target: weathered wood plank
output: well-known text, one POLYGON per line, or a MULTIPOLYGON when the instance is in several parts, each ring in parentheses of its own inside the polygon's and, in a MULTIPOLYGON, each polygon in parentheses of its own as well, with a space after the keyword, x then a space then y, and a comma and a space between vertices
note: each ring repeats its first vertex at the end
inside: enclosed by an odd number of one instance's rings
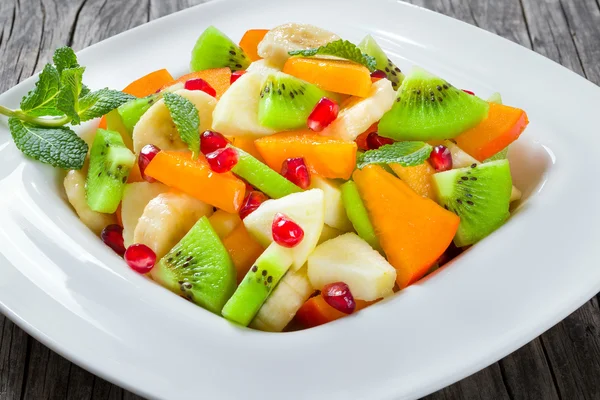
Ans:
POLYGON ((6 318, 0 315, 0 400, 10 400, 20 398, 22 393, 24 380, 28 362, 28 345, 33 339, 29 338, 27 334, 6 318))
POLYGON ((425 398, 427 400, 455 400, 459 399, 478 400, 510 400, 512 399, 503 380, 502 373, 498 364, 496 363, 491 366, 463 380, 430 395, 425 398))

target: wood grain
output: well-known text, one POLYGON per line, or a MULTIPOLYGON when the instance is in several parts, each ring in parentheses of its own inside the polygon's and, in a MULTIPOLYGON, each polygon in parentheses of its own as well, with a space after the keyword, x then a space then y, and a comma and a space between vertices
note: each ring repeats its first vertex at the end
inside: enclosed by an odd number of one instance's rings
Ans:
MULTIPOLYGON (((481 399, 486 400, 543 400, 600 399, 600 310, 597 297, 543 335, 507 357, 474 375, 429 396, 427 400, 481 399)), ((200 3, 205 0, 144 0, 130 1, 107 0, 0 0, 0 93, 31 75, 49 61, 54 48, 66 44, 77 50, 151 20, 200 3)), ((488 30, 540 53, 596 83, 600 84, 600 0, 410 0, 414 4, 434 10, 488 30)), ((55 399, 132 400, 140 398, 91 374, 61 357, 27 335, 6 318, 0 316, 0 400, 27 399, 55 399)))

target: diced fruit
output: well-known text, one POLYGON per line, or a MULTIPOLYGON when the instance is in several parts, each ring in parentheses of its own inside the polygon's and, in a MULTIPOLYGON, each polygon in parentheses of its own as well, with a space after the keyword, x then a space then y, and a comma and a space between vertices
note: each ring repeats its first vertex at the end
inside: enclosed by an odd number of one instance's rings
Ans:
POLYGON ((159 148, 151 144, 147 144, 140 150, 138 158, 138 167, 142 178, 146 181, 150 183, 155 182, 154 178, 150 177, 145 174, 145 171, 147 167, 154 158, 160 151, 159 148))
POLYGON ((231 74, 230 81, 230 85, 231 85, 236 81, 244 74, 247 72, 245 71, 239 70, 241 71, 236 71, 232 73, 231 74))
POLYGON ((353 181, 348 181, 341 186, 342 198, 346 213, 354 228, 358 235, 370 245, 374 249, 381 253, 383 252, 381 245, 369 217, 368 213, 362 200, 355 182, 353 181))
POLYGON ((239 44, 246 54, 251 61, 256 61, 262 58, 258 55, 258 46, 265 36, 270 30, 264 29, 252 29, 245 32, 239 44))
POLYGON ((259 161, 251 155, 245 152, 240 149, 236 149, 239 158, 238 162, 231 171, 239 176, 267 195, 272 198, 280 198, 292 193, 301 192, 300 188, 279 174, 268 166, 259 161))
POLYGON ((433 175, 434 180, 440 204, 460 216, 460 223, 454 242, 456 246, 461 247, 473 244, 488 235, 502 225, 509 216, 509 208, 512 183, 508 160, 501 160, 492 162, 444 172, 433 175))
POLYGON ((369 133, 366 139, 367 149, 372 150, 378 149, 383 146, 386 145, 394 143, 394 140, 380 136, 376 132, 373 132, 369 133))
MULTIPOLYGON (((125 145, 128 149, 133 150, 132 132, 128 130, 123 121, 117 109, 110 112, 103 117, 105 120, 105 128, 99 128, 118 132, 121 136, 125 145)), ((92 143, 87 141, 85 135, 82 135, 82 139, 86 140, 90 148, 92 143)), ((91 139, 93 140, 93 136, 91 139)))
POLYGON ((291 75, 316 85, 324 90, 361 97, 368 97, 372 84, 369 70, 365 66, 349 61, 344 60, 292 57, 287 60, 283 68, 283 72, 291 75))
POLYGON ((370 149, 367 142, 367 139, 370 134, 374 132, 376 133, 377 131, 377 123, 371 125, 368 129, 356 137, 355 141, 357 144, 359 149, 365 151, 370 149))
POLYGON ((375 70, 373 73, 372 71, 370 75, 371 77, 373 82, 375 82, 381 79, 387 79, 387 76, 385 72, 381 70, 375 70))
POLYGON ((222 135, 220 133, 209 130, 205 130, 200 136, 200 151, 205 155, 222 148, 226 147, 229 143, 227 139, 222 135))
POLYGON ((160 183, 136 182, 138 183, 128 183, 125 187, 121 204, 121 218, 123 229, 124 246, 127 247, 134 243, 134 232, 140 218, 144 212, 145 208, 150 201, 159 195, 168 191, 167 187, 160 183))
POLYGON ((321 291, 326 285, 337 282, 344 282, 349 286, 354 298, 367 301, 375 300, 392 294, 396 278, 396 271, 385 259, 381 254, 374 250, 369 244, 353 233, 348 233, 323 243, 318 246, 308 258, 308 275, 313 287, 321 291))
POLYGON ((127 248, 124 254, 124 258, 129 267, 135 271, 141 274, 145 274, 150 272, 155 265, 157 257, 153 250, 147 246, 143 244, 133 244, 127 248))
POLYGON ((518 138, 525 129, 529 121, 526 113, 520 109, 494 103, 490 103, 488 117, 479 124, 456 137, 455 139, 458 146, 478 160, 482 161, 501 151, 518 138))
POLYGON ((102 231, 100 235, 103 242, 119 255, 123 256, 126 250, 124 245, 123 238, 123 227, 117 224, 112 224, 105 227, 102 231))
POLYGON ((434 168, 437 172, 441 172, 446 171, 452 169, 452 155, 450 151, 445 145, 439 145, 434 147, 430 155, 429 161, 434 168))
POLYGON ((158 91, 166 84, 174 80, 169 72, 165 69, 160 69, 144 76, 131 83, 121 91, 123 92, 140 98, 148 96, 158 91))
POLYGON ((233 167, 237 164, 239 159, 237 151, 230 147, 218 149, 206 155, 206 159, 212 171, 219 173, 223 173, 231 171, 233 167))
POLYGON ((192 58, 190 68, 193 71, 198 71, 216 68, 227 67, 234 71, 247 68, 250 63, 248 57, 242 49, 233 42, 224 34, 213 26, 209 26, 199 37, 192 51, 192 58))
POLYGON ((358 46, 360 50, 370 56, 375 58, 376 62, 376 66, 383 76, 379 75, 378 78, 386 78, 390 80, 394 89, 397 90, 404 79, 404 76, 399 68, 388 58, 386 54, 371 35, 367 35, 359 44, 358 46))
POLYGON ((91 210, 111 214, 115 212, 121 200, 125 183, 132 167, 135 162, 135 156, 130 150, 126 148, 119 133, 112 131, 98 129, 90 153, 90 159, 86 185, 86 194, 88 204, 91 210))
POLYGON ((285 160, 284 161, 281 170, 281 175, 302 189, 306 189, 310 186, 311 182, 311 177, 305 162, 303 158, 290 158, 285 160))
POLYGON ((237 136, 239 137, 234 137, 230 138, 231 142, 235 147, 244 151, 249 154, 255 158, 259 161, 264 163, 264 162, 254 143, 255 139, 251 137, 241 137, 237 136))
POLYGON ((254 318, 249 326, 255 329, 259 329, 265 331, 280 332, 288 325, 302 305, 306 302, 314 290, 308 279, 305 266, 299 270, 294 272, 289 270, 284 276, 262 306, 257 314, 254 318))
POLYGON ((291 250, 280 246, 273 242, 256 261, 252 267, 248 272, 233 295, 225 305, 222 311, 222 315, 226 318, 242 325, 247 326, 258 312, 260 308, 279 281, 288 270, 293 261, 291 250))
POLYGON ((484 160, 483 162, 497 161, 498 160, 507 159, 509 147, 507 147, 502 150, 494 155, 484 160))
POLYGON ((293 248, 300 244, 304 237, 304 231, 300 226, 287 216, 281 213, 276 213, 272 225, 272 234, 274 242, 286 248, 293 248))
MULTIPOLYGON (((397 271, 397 282, 401 289, 413 283, 422 277, 444 252, 454 237, 459 225, 460 219, 454 214, 444 209, 431 200, 423 198, 415 193, 403 182, 376 165, 371 165, 355 172, 353 176, 383 249, 390 263, 397 271)), ((353 290, 356 298, 357 293, 353 290)))
MULTIPOLYGON (((324 324, 347 316, 347 314, 341 312, 330 306, 321 295, 319 295, 311 298, 303 304, 296 314, 296 319, 304 328, 310 328, 324 324)), ((373 303, 359 300, 356 300, 355 312, 365 308, 373 303)))
POLYGON ((243 220, 250 214, 256 210, 264 201, 268 200, 267 196, 261 192, 257 191, 249 191, 246 195, 244 202, 239 212, 239 217, 243 220))
POLYGON ((425 162, 419 165, 409 167, 405 167, 397 163, 389 164, 394 173, 411 188, 414 192, 423 197, 435 200, 435 191, 433 186, 432 177, 435 172, 436 172, 429 162, 425 162))
POLYGON ((238 212, 242 204, 245 194, 245 184, 231 173, 216 174, 212 172, 206 160, 202 157, 197 160, 192 160, 189 153, 169 152, 161 151, 151 162, 146 169, 145 173, 168 186, 179 190, 227 212, 234 213, 238 212))
POLYGON ((315 132, 320 132, 329 125, 337 118, 339 110, 339 105, 333 100, 324 97, 318 102, 310 114, 308 118, 307 124, 310 129, 315 132))
POLYGON ((496 92, 491 95, 490 96, 487 100, 490 103, 503 104, 502 98, 500 93, 496 92))
POLYGON ((353 296, 347 284, 340 282, 337 282, 328 284, 323 287, 321 294, 325 301, 331 306, 337 310, 346 314, 352 314, 356 308, 356 304, 353 296))
POLYGON ((193 91, 194 90, 199 90, 204 92, 208 94, 213 97, 216 97, 216 90, 207 82, 203 79, 199 78, 196 78, 188 80, 184 83, 184 89, 193 91))
POLYGON ((223 239, 223 244, 227 250, 237 271, 237 283, 241 282, 248 271, 256 260, 264 250, 264 247, 259 244, 248 232, 244 225, 245 224, 239 224, 228 236, 223 239))
POLYGON ((341 231, 326 224, 323 227, 321 234, 318 241, 318 245, 328 240, 332 239, 345 233, 341 231))
POLYGON ((419 140, 446 139, 453 138, 478 124, 487 117, 489 107, 488 103, 475 96, 471 96, 456 88, 444 80, 435 76, 420 68, 415 67, 402 83, 392 109, 385 114, 379 123, 378 130, 380 135, 397 140, 419 140))
POLYGON ((379 121, 385 113, 389 111, 392 107, 396 93, 393 89, 391 83, 387 80, 380 80, 370 86, 368 94, 366 98, 351 98, 343 104, 337 118, 325 129, 321 133, 322 135, 336 137, 345 140, 355 140, 362 133, 368 130, 371 126, 379 121))
POLYGON ((222 68, 216 68, 193 72, 185 75, 171 82, 162 88, 162 90, 173 90, 173 88, 182 88, 186 81, 201 79, 207 82, 216 92, 216 98, 219 99, 231 85, 232 73, 228 67, 224 67, 222 68))
POLYGON ((222 240, 228 236, 241 224, 241 220, 238 214, 228 213, 222 210, 218 210, 209 217, 209 221, 213 229, 219 238, 222 240))
POLYGON ((356 165, 356 157, 357 145, 352 141, 348 141, 327 137, 309 131, 307 132, 289 132, 276 134, 256 140, 255 145, 267 164, 273 169, 278 170, 286 159, 303 157, 312 173, 328 178, 336 178, 349 179, 356 165))
POLYGON ((324 220, 325 224, 344 232, 350 232, 353 228, 352 224, 348 218, 342 198, 342 193, 339 182, 315 176, 312 181, 311 188, 317 188, 322 190, 324 194, 325 204, 325 215, 324 220))
POLYGON ((265 248, 273 241, 272 226, 275 215, 280 213, 285 215, 299 225, 304 230, 304 238, 297 246, 290 250, 293 258, 293 270, 299 269, 306 261, 309 255, 317 245, 323 227, 325 209, 323 192, 319 189, 312 189, 304 192, 291 194, 282 198, 267 200, 257 209, 243 220, 244 224, 248 230, 265 248))
POLYGON ((156 94, 153 94, 146 97, 131 100, 123 104, 116 109, 121 118, 122 122, 130 136, 132 135, 135 126, 142 116, 154 103, 160 99, 160 95, 156 94))
POLYGON ((214 313, 220 313, 224 305, 235 290, 236 280, 236 271, 227 251, 212 228, 207 218, 203 216, 190 230, 160 261, 151 272, 152 278, 157 282, 175 293, 185 297, 196 304, 214 313))

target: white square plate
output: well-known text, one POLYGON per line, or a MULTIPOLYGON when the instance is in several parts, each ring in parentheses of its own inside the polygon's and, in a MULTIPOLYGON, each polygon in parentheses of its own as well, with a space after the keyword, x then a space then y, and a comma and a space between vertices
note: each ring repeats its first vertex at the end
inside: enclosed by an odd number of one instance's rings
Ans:
MULTIPOLYGON (((473 373, 525 344, 577 308, 600 290, 600 275, 595 248, 600 242, 600 192, 595 182, 600 171, 597 156, 599 88, 568 70, 524 48, 467 24, 397 1, 304 0, 267 0, 263 1, 223 0, 192 8, 145 25, 81 51, 80 62, 87 67, 85 82, 93 88, 120 88, 146 72, 167 67, 175 76, 187 72, 191 49, 201 31, 212 23, 237 40, 248 27, 271 27, 288 21, 309 22, 334 31, 350 41, 357 41, 368 32, 374 35, 391 57, 403 70, 415 63, 483 96, 499 90, 507 103, 526 109, 532 123, 510 153, 515 181, 527 197, 507 224, 437 273, 388 300, 348 318, 310 330, 283 334, 270 334, 240 328, 172 294, 126 268, 125 264, 80 223, 64 198, 60 172, 25 159, 10 141, 5 119, 0 122, 0 298, 1 310, 37 339, 87 369, 140 394, 153 398, 262 399, 406 399, 422 396, 473 373)), ((0 96, 0 103, 12 107, 34 85, 33 77, 0 96)))

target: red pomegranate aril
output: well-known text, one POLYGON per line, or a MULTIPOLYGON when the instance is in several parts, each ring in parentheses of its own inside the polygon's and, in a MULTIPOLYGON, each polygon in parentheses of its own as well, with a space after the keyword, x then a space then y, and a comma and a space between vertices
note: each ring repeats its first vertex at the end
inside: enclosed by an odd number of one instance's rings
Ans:
POLYGON ((146 245, 142 244, 134 244, 129 246, 125 252, 124 257, 125 260, 131 269, 141 274, 145 274, 151 271, 154 266, 156 262, 156 255, 154 251, 146 245))
POLYGON ((446 171, 452 169, 452 155, 450 150, 446 147, 442 145, 437 145, 439 146, 434 147, 430 155, 429 161, 437 172, 441 172, 446 171))
POLYGON ((239 70, 237 71, 232 72, 230 79, 230 84, 232 84, 236 81, 243 75, 247 72, 244 70, 239 70))
POLYGON ((475 95, 475 93, 469 90, 462 89, 463 91, 464 92, 470 95, 475 95))
POLYGON ((387 78, 387 74, 384 71, 380 70, 376 70, 370 74, 371 78, 378 79, 376 80, 387 78))
POLYGON ((394 139, 386 138, 381 136, 376 132, 371 132, 367 137, 366 142, 369 150, 374 150, 386 145, 394 143, 394 139))
POLYGON ((123 235, 123 229, 120 225, 112 224, 107 226, 102 230, 101 234, 101 238, 103 242, 117 253, 118 255, 123 256, 125 252, 124 242, 123 235))
POLYGON ((145 170, 150 163, 153 159, 161 150, 157 147, 151 144, 147 144, 142 148, 138 157, 138 165, 141 175, 143 179, 150 183, 155 182, 155 179, 145 174, 145 170))
POLYGON ((311 182, 310 173, 304 160, 304 158, 287 158, 283 163, 281 171, 281 175, 290 181, 298 186, 303 189, 307 189, 310 185, 311 182))
POLYGON ((356 308, 356 304, 350 289, 346 283, 342 282, 336 282, 324 286, 321 292, 321 295, 328 304, 337 310, 346 314, 352 314, 356 308))
POLYGON ((302 240, 304 236, 304 231, 300 226, 285 215, 281 213, 276 213, 272 225, 272 235, 275 242, 281 246, 288 248, 292 248, 298 245, 302 240))
POLYGON ((309 116, 307 122, 308 126, 312 131, 319 132, 321 131, 334 121, 337 117, 339 110, 338 104, 334 101, 325 97, 323 97, 316 105, 309 116))
POLYGON ((268 200, 267 196, 261 192, 253 190, 246 195, 243 203, 241 209, 240 207, 239 215, 242 220, 244 219, 258 208, 264 201, 268 200))
POLYGON ((200 151, 205 155, 227 146, 229 142, 223 135, 217 132, 209 130, 205 130, 200 136, 200 151))
POLYGON ((207 82, 200 78, 195 79, 191 79, 185 82, 184 88, 188 90, 199 90, 204 92, 208 94, 213 97, 216 97, 216 90, 207 82))
POLYGON ((238 154, 235 149, 230 147, 218 149, 210 153, 206 154, 206 158, 210 167, 212 171, 219 173, 224 173, 229 171, 237 164, 238 160, 238 154))

